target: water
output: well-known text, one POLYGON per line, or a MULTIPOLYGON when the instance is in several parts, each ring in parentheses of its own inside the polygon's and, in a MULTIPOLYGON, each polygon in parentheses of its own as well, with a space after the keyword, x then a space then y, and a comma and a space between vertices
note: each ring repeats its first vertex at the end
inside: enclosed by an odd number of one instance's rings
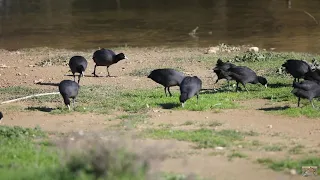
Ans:
POLYGON ((104 47, 128 46, 143 47, 151 46, 186 47, 206 47, 216 45, 220 43, 235 44, 252 44, 266 49, 273 48, 282 51, 318 52, 320 48, 320 31, 317 22, 320 17, 320 0, 291 0, 291 5, 288 5, 288 0, 168 0, 0 0, 0 48, 11 50, 22 48, 40 47, 44 46, 56 48, 81 49, 104 47), (197 27, 199 27, 195 36, 187 34, 197 27))

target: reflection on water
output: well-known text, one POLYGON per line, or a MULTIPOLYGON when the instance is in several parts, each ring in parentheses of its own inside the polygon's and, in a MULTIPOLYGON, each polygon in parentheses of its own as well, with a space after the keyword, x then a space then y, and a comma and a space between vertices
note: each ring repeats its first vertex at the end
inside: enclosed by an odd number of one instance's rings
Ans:
POLYGON ((219 43, 238 44, 253 44, 260 47, 291 51, 303 51, 316 52, 320 47, 320 33, 318 24, 320 1, 316 0, 258 0, 147 0, 16 0, 0 0, 0 47, 12 50, 20 48, 44 46, 63 48, 81 49, 90 48, 124 46, 124 45, 141 47, 148 46, 176 46, 205 47, 219 43), (188 35, 195 27, 199 27, 194 36, 188 35))

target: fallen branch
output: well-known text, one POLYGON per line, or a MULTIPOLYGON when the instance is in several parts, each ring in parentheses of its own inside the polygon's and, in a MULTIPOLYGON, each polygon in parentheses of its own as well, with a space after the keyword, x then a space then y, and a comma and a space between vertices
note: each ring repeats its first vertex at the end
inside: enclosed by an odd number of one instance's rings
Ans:
POLYGON ((45 93, 32 95, 20 98, 15 99, 2 102, 0 103, 3 104, 9 103, 13 102, 26 99, 36 97, 48 95, 53 95, 61 93, 59 92, 54 92, 50 93, 45 93))

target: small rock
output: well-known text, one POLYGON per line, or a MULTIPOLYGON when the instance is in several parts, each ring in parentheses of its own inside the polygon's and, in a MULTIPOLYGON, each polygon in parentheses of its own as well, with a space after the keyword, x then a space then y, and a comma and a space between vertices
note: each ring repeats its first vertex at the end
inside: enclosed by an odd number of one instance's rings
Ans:
POLYGON ((224 147, 218 147, 220 146, 216 147, 215 146, 215 150, 224 150, 224 147))
POLYGON ((43 82, 43 79, 38 79, 40 80, 34 80, 34 83, 37 84, 43 82))
POLYGON ((271 129, 272 127, 272 125, 268 125, 267 127, 271 129))
POLYGON ((259 50, 259 48, 257 47, 250 47, 248 50, 252 52, 258 52, 259 50))
POLYGON ((24 76, 28 76, 28 74, 24 74, 24 76))
POLYGON ((211 35, 212 35, 212 31, 209 31, 208 34, 211 35))
POLYGON ((295 169, 291 169, 290 172, 290 174, 294 175, 298 174, 297 173, 295 169))
POLYGON ((159 112, 159 110, 155 110, 157 109, 154 110, 152 111, 156 113, 159 112))
POLYGON ((242 145, 238 145, 238 148, 243 148, 243 146, 242 145))
POLYGON ((83 136, 84 134, 85 133, 81 130, 78 132, 80 136, 83 136))
POLYGON ((209 54, 216 53, 220 50, 219 47, 209 47, 207 51, 206 50, 206 54, 209 54))
POLYGON ((76 139, 73 137, 71 137, 70 140, 73 141, 76 139))
POLYGON ((149 105, 147 104, 146 103, 146 107, 149 108, 149 105))
POLYGON ((15 74, 18 76, 19 76, 23 75, 20 73, 15 74))
POLYGON ((4 64, 2 64, 1 63, 0 68, 7 68, 9 67, 4 64))
POLYGON ((207 119, 210 117, 205 117, 207 119))
POLYGON ((35 67, 35 65, 27 65, 30 67, 35 67))

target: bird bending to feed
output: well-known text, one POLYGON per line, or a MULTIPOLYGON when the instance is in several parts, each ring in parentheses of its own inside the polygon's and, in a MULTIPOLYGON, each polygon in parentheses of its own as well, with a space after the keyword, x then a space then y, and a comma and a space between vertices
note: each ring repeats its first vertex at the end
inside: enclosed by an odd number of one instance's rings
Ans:
POLYGON ((180 86, 180 84, 185 76, 183 73, 173 69, 169 68, 164 68, 162 69, 156 69, 150 72, 150 73, 147 78, 149 78, 153 80, 155 82, 164 86, 165 95, 167 96, 167 89, 171 98, 172 95, 170 91, 170 87, 175 86, 180 86))
POLYGON ((199 93, 202 87, 202 81, 196 76, 190 77, 192 76, 186 76, 183 80, 180 85, 180 102, 182 106, 183 107, 184 107, 184 103, 189 99, 196 95, 197 99, 197 103, 198 103, 199 95, 199 93))
POLYGON ((259 83, 263 85, 267 88, 267 79, 261 76, 257 76, 257 74, 251 69, 245 66, 238 66, 234 67, 228 69, 230 70, 224 72, 234 80, 237 82, 236 89, 236 91, 238 91, 239 85, 240 82, 248 93, 249 92, 246 87, 245 85, 248 83, 255 84, 259 83))
POLYGON ((114 54, 116 53, 111 50, 107 50, 109 49, 101 48, 103 49, 96 50, 93 55, 93 58, 92 58, 95 63, 94 70, 92 74, 96 77, 97 77, 96 72, 96 67, 99 66, 107 66, 107 68, 108 76, 106 77, 111 77, 108 68, 113 64, 115 64, 124 59, 129 59, 123 54, 125 53, 114 54))
POLYGON ((1 111, 0 114, 0 124, 2 119, 3 119, 3 115, 1 111))
POLYGON ((308 63, 302 60, 288 59, 283 65, 282 63, 282 67, 284 67, 287 73, 288 73, 294 77, 294 81, 293 82, 299 81, 300 78, 304 78, 305 74, 312 71, 312 69, 308 63))
POLYGON ((75 73, 79 73, 78 82, 79 83, 80 83, 80 79, 81 75, 83 78, 84 74, 85 69, 86 71, 87 65, 87 60, 82 56, 73 56, 69 61, 69 66, 74 78, 74 82, 75 80, 75 73))
POLYGON ((236 67, 236 65, 228 62, 224 62, 220 59, 218 59, 216 65, 216 66, 217 67, 213 68, 213 72, 216 73, 217 77, 217 79, 215 83, 216 84, 221 79, 226 79, 228 84, 228 88, 230 88, 230 83, 229 81, 233 79, 225 73, 224 72, 228 71, 228 69, 235 67, 236 67))
POLYGON ((73 99, 73 109, 75 106, 75 100, 78 94, 79 89, 80 87, 78 83, 74 81, 68 80, 64 80, 60 82, 59 87, 59 91, 62 97, 63 97, 64 103, 69 109, 70 110, 71 110, 70 105, 70 98, 73 99))
POLYGON ((293 83, 293 87, 294 89, 290 92, 293 93, 297 98, 298 96, 298 105, 296 106, 300 107, 300 100, 301 98, 308 99, 312 105, 313 108, 315 108, 314 104, 313 103, 313 98, 319 97, 320 95, 320 84, 319 84, 316 82, 308 80, 305 80, 301 82, 295 82, 293 83))

